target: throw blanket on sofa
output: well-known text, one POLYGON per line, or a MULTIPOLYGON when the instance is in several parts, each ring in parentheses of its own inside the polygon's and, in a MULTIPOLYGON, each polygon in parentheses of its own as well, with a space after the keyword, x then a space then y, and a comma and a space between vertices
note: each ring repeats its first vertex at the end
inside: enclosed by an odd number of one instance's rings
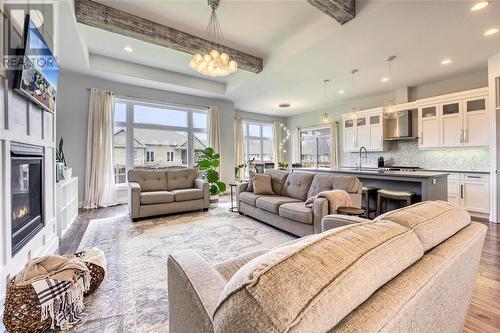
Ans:
POLYGON ((41 319, 42 321, 50 317, 52 321, 51 328, 54 329, 56 324, 61 330, 68 330, 82 318, 84 308, 83 297, 84 292, 89 290, 91 277, 90 272, 84 262, 89 262, 100 266, 105 269, 105 260, 103 252, 97 248, 82 252, 81 259, 74 256, 59 256, 53 255, 36 258, 28 262, 23 270, 17 274, 14 281, 16 285, 30 285, 34 288, 41 306, 41 319))
POLYGON ((329 214, 336 214, 339 207, 352 207, 352 201, 350 196, 345 190, 338 190, 333 190, 320 192, 317 196, 313 196, 307 199, 305 203, 306 207, 312 208, 314 201, 318 198, 326 198, 329 203, 329 214))

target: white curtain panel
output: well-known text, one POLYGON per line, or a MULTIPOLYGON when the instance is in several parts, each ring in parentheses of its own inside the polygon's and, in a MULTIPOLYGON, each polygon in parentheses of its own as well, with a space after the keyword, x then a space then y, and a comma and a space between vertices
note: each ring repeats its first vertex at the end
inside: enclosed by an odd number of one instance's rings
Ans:
POLYGON ((281 140, 281 131, 279 123, 279 121, 273 121, 273 146, 274 144, 273 150, 275 167, 278 167, 278 163, 281 162, 281 153, 279 145, 281 140))
POLYGON ((114 98, 111 92, 104 91, 93 88, 90 93, 88 121, 87 149, 86 158, 85 198, 84 203, 84 209, 92 209, 100 207, 105 207, 118 204, 116 196, 112 154, 113 150, 113 140, 114 98))
POLYGON ((221 154, 220 147, 221 149, 220 141, 220 137, 219 114, 219 110, 217 106, 210 106, 208 114, 208 143, 210 147, 214 148, 217 153, 221 154))
POLYGON ((339 164, 338 157, 338 123, 334 122, 333 121, 330 125, 330 149, 331 167, 334 168, 338 167, 338 162, 339 164))
POLYGON ((235 140, 235 166, 237 166, 244 163, 244 148, 243 127, 243 121, 242 117, 237 117, 235 120, 234 126, 235 140))

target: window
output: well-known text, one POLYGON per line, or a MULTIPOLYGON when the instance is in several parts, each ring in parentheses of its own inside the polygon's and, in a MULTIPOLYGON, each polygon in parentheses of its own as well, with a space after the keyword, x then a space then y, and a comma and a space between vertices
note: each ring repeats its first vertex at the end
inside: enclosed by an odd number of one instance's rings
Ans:
POLYGON ((270 124, 263 124, 247 122, 243 122, 244 146, 245 161, 255 159, 256 162, 263 163, 272 163, 278 161, 273 161, 274 157, 273 152, 273 126, 270 124))
POLYGON ((301 130, 300 145, 301 153, 300 151, 301 163, 306 167, 330 167, 330 128, 317 128, 315 129, 301 130))
POLYGON ((174 160, 174 152, 172 151, 167 151, 166 160, 168 162, 173 162, 174 160))
POLYGON ((142 169, 159 169, 179 166, 188 167, 195 166, 202 152, 207 146, 207 111, 200 109, 194 109, 123 99, 117 99, 115 103, 115 115, 113 157, 116 184, 125 183, 127 170, 135 168, 142 169))
POLYGON ((146 162, 150 162, 150 163, 155 161, 155 152, 152 150, 148 149, 146 152, 146 162))

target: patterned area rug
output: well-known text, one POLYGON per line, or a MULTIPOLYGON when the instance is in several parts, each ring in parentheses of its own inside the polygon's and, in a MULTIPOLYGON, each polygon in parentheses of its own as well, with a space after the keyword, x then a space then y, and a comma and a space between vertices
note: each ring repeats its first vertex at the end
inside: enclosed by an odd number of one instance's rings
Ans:
POLYGON ((93 296, 87 300, 87 317, 81 324, 71 331, 78 332, 168 332, 168 305, 166 263, 169 253, 177 250, 194 249, 212 263, 223 261, 249 252, 272 247, 296 238, 265 224, 229 211, 227 204, 221 204, 218 208, 207 212, 190 213, 175 216, 150 219, 132 223, 128 215, 91 221, 80 245, 80 249, 95 247, 101 248, 105 252, 108 263, 107 278, 93 296))

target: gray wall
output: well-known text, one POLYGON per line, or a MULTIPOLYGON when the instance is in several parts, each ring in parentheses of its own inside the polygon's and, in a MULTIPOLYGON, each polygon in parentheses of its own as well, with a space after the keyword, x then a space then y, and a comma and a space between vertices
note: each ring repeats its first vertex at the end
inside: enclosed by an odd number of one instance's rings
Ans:
POLYGON ((221 178, 226 182, 233 180, 234 151, 233 143, 234 139, 234 125, 233 120, 235 115, 234 104, 228 101, 206 98, 123 84, 83 75, 69 72, 62 72, 60 77, 57 106, 57 140, 64 136, 64 149, 68 165, 73 168, 73 174, 79 177, 79 196, 82 201, 84 197, 84 188, 88 110, 89 94, 86 88, 96 88, 113 91, 118 96, 128 96, 148 100, 179 104, 202 106, 218 106, 220 113, 221 139, 222 143, 221 152, 221 178))
MULTIPOLYGON (((340 165, 352 165, 357 162, 358 158, 352 153, 343 153, 342 130, 340 124, 342 114, 347 113, 352 105, 363 109, 367 109, 382 106, 387 97, 386 93, 381 95, 357 98, 354 102, 350 101, 324 109, 314 111, 293 116, 286 119, 290 129, 292 129, 292 135, 289 145, 289 151, 293 153, 289 155, 289 162, 295 162, 297 158, 298 153, 294 151, 295 133, 295 128, 301 128, 319 125, 320 118, 323 113, 328 113, 331 119, 339 122, 339 160, 340 165)), ((433 82, 409 88, 408 93, 409 101, 456 92, 488 86, 488 76, 486 71, 480 71, 474 73, 463 75, 437 82, 433 82)), ((392 145, 390 148, 390 159, 397 164, 404 159, 398 154, 405 153, 400 149, 404 146, 392 145)), ((489 161, 488 157, 488 149, 480 149, 481 158, 482 164, 475 164, 475 169, 487 170, 489 161)), ((370 160, 376 160, 375 156, 385 155, 382 153, 370 153, 370 160)), ((461 160, 464 155, 467 155, 467 151, 456 154, 457 159, 461 160)), ((440 155, 439 150, 436 150, 438 153, 433 157, 446 156, 450 155, 440 155)), ((444 164, 439 161, 436 161, 436 166, 444 164)), ((405 90, 401 87, 400 92, 405 90)), ((427 163, 424 167, 428 167, 427 163)))

